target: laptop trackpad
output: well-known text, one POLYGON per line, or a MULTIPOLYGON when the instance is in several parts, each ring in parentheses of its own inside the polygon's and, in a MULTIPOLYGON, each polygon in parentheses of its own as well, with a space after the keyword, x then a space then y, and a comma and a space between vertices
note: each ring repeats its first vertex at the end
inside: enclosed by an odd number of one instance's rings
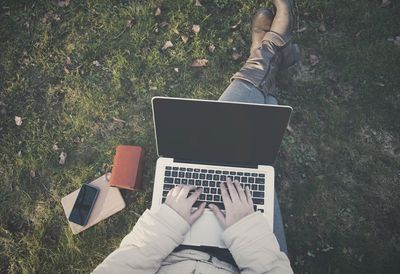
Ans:
POLYGON ((223 248, 227 248, 222 240, 222 235, 223 229, 220 224, 215 215, 210 211, 206 209, 202 216, 193 224, 190 230, 187 234, 183 243, 185 245, 195 245, 197 246, 202 245, 211 246, 215 246, 223 248))

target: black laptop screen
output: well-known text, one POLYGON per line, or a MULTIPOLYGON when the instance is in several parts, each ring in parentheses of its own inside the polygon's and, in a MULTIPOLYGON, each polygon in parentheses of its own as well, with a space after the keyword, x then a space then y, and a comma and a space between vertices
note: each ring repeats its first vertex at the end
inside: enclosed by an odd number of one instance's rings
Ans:
POLYGON ((181 161, 238 166, 255 166, 259 164, 272 165, 275 161, 291 112, 291 108, 286 106, 277 106, 245 104, 226 102, 154 97, 153 102, 153 110, 157 143, 159 156, 173 158, 181 161))

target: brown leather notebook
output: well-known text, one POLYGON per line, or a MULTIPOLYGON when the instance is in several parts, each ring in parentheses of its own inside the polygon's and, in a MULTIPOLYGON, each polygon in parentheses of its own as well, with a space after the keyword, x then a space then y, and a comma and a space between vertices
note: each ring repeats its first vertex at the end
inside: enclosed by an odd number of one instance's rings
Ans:
POLYGON ((126 189, 133 190, 137 190, 141 188, 142 163, 143 153, 143 148, 138 146, 119 145, 116 149, 116 153, 114 159, 111 178, 110 181, 110 186, 126 189))

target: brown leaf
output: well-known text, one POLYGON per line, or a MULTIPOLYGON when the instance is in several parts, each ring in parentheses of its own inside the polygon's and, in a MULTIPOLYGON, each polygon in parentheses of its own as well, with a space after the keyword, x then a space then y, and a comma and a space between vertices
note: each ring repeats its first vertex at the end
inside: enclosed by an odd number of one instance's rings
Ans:
POLYGON ((59 163, 60 165, 64 165, 67 157, 67 153, 65 152, 61 152, 59 156, 59 163))
POLYGON ((161 11, 160 7, 157 7, 154 15, 156 16, 160 16, 161 15, 161 11))
POLYGON ((66 65, 70 65, 72 62, 71 63, 71 58, 68 56, 67 55, 65 62, 66 65))
POLYGON ((200 25, 194 25, 191 27, 191 31, 196 34, 200 32, 200 25))
POLYGON ((126 21, 126 26, 127 28, 131 28, 132 26, 136 24, 136 20, 134 19, 130 19, 126 21))
POLYGON ((385 8, 386 7, 390 5, 391 3, 391 1, 389 0, 382 0, 381 7, 385 8))
POLYGON ((193 67, 203 67, 207 65, 208 61, 207 59, 198 59, 194 60, 190 66, 193 67))
POLYGON ((202 5, 200 1, 201 0, 196 0, 195 2, 195 6, 201 7, 202 5))
POLYGON ((310 54, 310 62, 311 66, 314 66, 318 64, 319 62, 320 61, 318 56, 313 54, 310 54))
POLYGON ((333 82, 337 82, 338 78, 337 80, 337 75, 336 73, 331 71, 331 72, 328 73, 328 79, 332 81, 333 82))
POLYGON ((235 52, 232 54, 233 61, 234 59, 235 61, 239 59, 242 55, 241 53, 235 52))
POLYGON ((394 40, 394 44, 397 46, 400 46, 400 36, 396 36, 394 40))
POLYGON ((159 25, 162 29, 163 28, 169 25, 166 21, 162 21, 164 22, 159 23, 159 25))
POLYGON ((22 124, 22 118, 18 116, 15 116, 15 122, 17 126, 21 126, 22 124))
POLYGON ((166 41, 162 48, 162 50, 165 50, 169 48, 173 47, 173 45, 171 41, 166 41))
POLYGON ((31 178, 34 178, 36 175, 35 170, 30 170, 30 174, 31 178))
POLYGON ((297 33, 301 33, 305 31, 306 31, 307 28, 305 26, 301 28, 296 30, 297 33))
POLYGON ((56 6, 61 7, 66 7, 70 4, 70 0, 53 0, 53 2, 56 6))
POLYGON ((185 35, 181 35, 181 38, 184 44, 186 44, 188 41, 189 37, 185 35))
POLYGON ((64 72, 67 74, 71 73, 70 72, 67 67, 64 67, 64 72))
POLYGON ((126 121, 115 117, 112 117, 112 118, 115 122, 126 123, 126 121))
POLYGON ((241 23, 241 19, 239 22, 229 28, 232 30, 237 30, 239 27, 241 23))
POLYGON ((326 32, 326 27, 324 23, 325 22, 321 22, 319 28, 317 29, 321 32, 326 32))
POLYGON ((208 47, 208 51, 211 53, 213 53, 215 50, 215 46, 212 44, 211 43, 208 47))

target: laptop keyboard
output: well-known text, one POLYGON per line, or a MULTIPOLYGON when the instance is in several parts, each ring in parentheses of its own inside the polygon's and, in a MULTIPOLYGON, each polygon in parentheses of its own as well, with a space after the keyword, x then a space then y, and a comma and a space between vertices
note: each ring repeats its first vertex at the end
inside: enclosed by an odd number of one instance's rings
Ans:
MULTIPOLYGON (((176 166, 166 166, 164 173, 164 180, 162 202, 164 202, 169 191, 171 189, 178 185, 192 185, 197 188, 199 187, 203 188, 202 193, 197 201, 195 202, 194 207, 198 207, 203 202, 212 203, 224 210, 224 205, 222 199, 220 188, 220 184, 229 178, 233 181, 238 180, 243 188, 248 185, 253 200, 254 210, 257 210, 257 206, 264 206, 265 174, 261 173, 252 173, 232 171, 222 170, 201 169, 180 167, 176 166)), ((264 212, 260 207, 257 211, 264 212)))

